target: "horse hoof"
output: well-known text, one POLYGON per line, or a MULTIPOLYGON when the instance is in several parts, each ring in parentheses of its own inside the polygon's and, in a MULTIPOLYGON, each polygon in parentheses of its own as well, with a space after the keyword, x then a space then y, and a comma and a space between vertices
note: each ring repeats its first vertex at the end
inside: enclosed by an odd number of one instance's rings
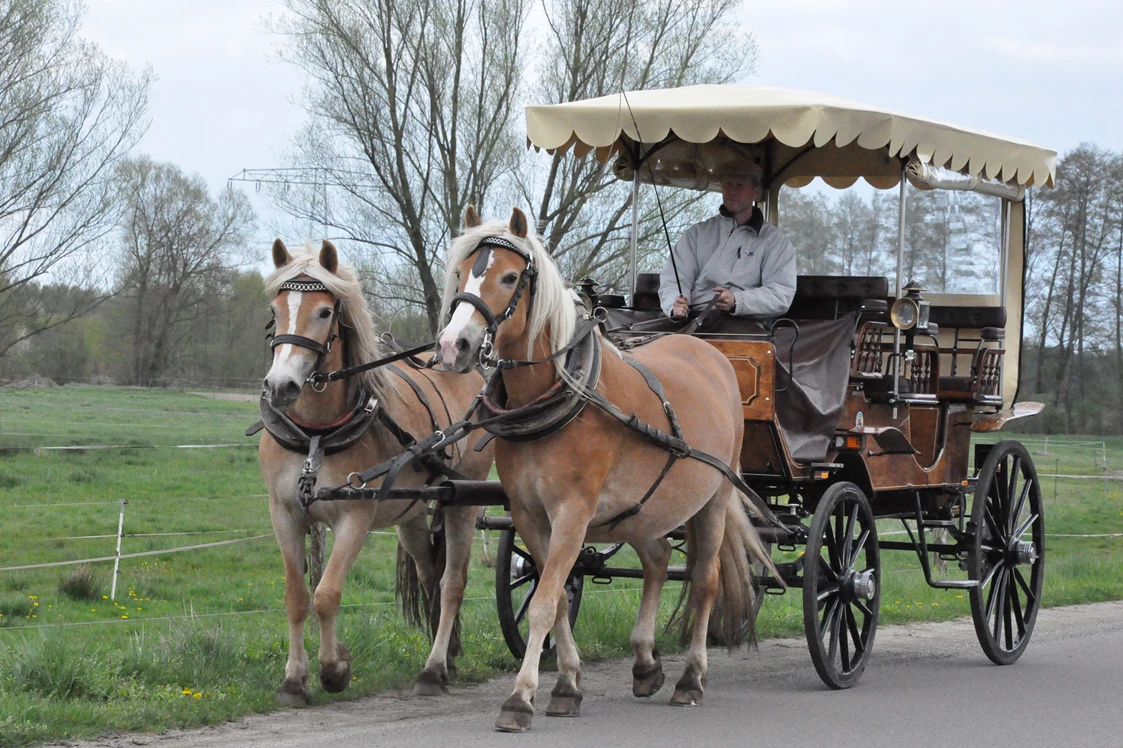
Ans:
POLYGON ((351 681, 351 670, 349 661, 340 661, 335 663, 321 664, 319 676, 322 687, 329 693, 338 693, 344 691, 349 685, 351 681))
POLYGON ((278 690, 277 695, 278 703, 284 707, 303 707, 308 705, 310 701, 308 692, 304 684, 299 681, 293 680, 286 680, 278 690))
POLYGON ((645 678, 636 678, 633 682, 633 696, 643 698, 651 697, 661 689, 665 682, 665 675, 661 670, 645 678))
POLYGON ((582 695, 565 695, 557 694, 552 696, 551 700, 546 710, 546 715, 556 717, 576 717, 580 715, 580 707, 582 700, 582 695))
POLYGON ((518 696, 513 694, 501 707, 501 712, 495 724, 495 730, 506 732, 525 732, 531 729, 533 714, 534 710, 532 705, 524 702, 518 696))
POLYGON ((495 730, 504 732, 519 733, 529 731, 531 728, 533 714, 519 711, 512 711, 505 708, 501 712, 495 724, 495 730))
POLYGON ((437 673, 426 670, 419 675, 413 687, 413 694, 416 696, 440 696, 450 693, 447 685, 448 681, 447 677, 442 677, 437 673))
POLYGON ((701 705, 702 701, 703 693, 700 689, 692 688, 677 688, 669 701, 671 705, 693 707, 701 705))
POLYGON ((650 668, 645 669, 638 665, 633 666, 633 696, 641 698, 651 697, 661 689, 665 682, 665 676, 660 662, 656 661, 650 668))

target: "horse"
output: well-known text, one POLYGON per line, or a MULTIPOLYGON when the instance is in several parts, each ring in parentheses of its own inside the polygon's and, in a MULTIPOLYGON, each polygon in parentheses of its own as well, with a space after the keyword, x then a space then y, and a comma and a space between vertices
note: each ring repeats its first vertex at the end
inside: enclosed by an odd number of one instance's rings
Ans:
MULTIPOLYGON (((336 370, 381 357, 379 341, 354 268, 340 262, 335 247, 325 239, 318 255, 306 250, 290 252, 279 238, 271 246, 275 271, 264 281, 274 317, 273 359, 263 383, 262 420, 294 424, 306 434, 329 435, 347 427, 355 431, 339 451, 326 450, 316 479, 321 487, 343 485, 350 475, 403 452, 400 433, 425 435, 448 423, 467 408, 483 382, 478 375, 461 376, 409 367, 378 368, 320 387, 306 386, 312 373, 336 370)), ((351 683, 350 652, 337 638, 336 623, 345 578, 371 530, 397 525, 399 598, 409 618, 427 617, 433 639, 431 652, 413 688, 417 695, 437 695, 448 691, 450 659, 459 650, 458 615, 464 597, 476 510, 472 507, 445 507, 443 532, 431 538, 425 503, 394 500, 380 502, 360 500, 302 503, 298 486, 309 446, 286 444, 275 428, 262 432, 258 457, 268 491, 271 520, 285 568, 285 604, 289 627, 289 655, 277 699, 288 707, 309 703, 309 668, 303 633, 310 595, 305 580, 305 537, 314 521, 328 525, 335 544, 312 601, 320 624, 319 679, 326 692, 341 692, 351 683)), ((455 445, 451 467, 471 479, 485 479, 492 463, 492 449, 474 450, 470 444, 455 445)), ((398 486, 420 486, 428 476, 428 471, 405 470, 399 475, 398 486)))
MULTIPOLYGON (((665 682, 655 638, 655 623, 671 550, 666 534, 686 523, 688 587, 683 590, 678 619, 689 647, 684 670, 669 701, 676 706, 701 704, 707 669, 707 632, 712 614, 728 645, 738 643, 753 615, 750 564, 759 561, 776 572, 747 514, 745 499, 717 468, 693 459, 668 460, 668 453, 600 407, 588 405, 546 435, 496 439, 496 466, 516 527, 541 572, 539 585, 529 608, 529 637, 513 692, 502 706, 495 726, 499 731, 520 732, 531 729, 543 641, 553 628, 557 650, 558 679, 545 714, 552 716, 578 716, 582 699, 580 657, 568 623, 564 585, 584 542, 627 542, 635 549, 644 570, 642 598, 630 642, 634 651, 633 695, 652 697, 665 682)), ((583 387, 562 355, 581 323, 573 295, 539 237, 528 230, 526 216, 516 207, 508 221, 483 222, 472 207, 466 211, 464 232, 450 243, 442 309, 447 323, 439 335, 437 359, 443 369, 467 373, 480 362, 527 360, 496 369, 497 387, 488 386, 494 412, 540 406, 556 391, 583 387)), ((594 329, 595 342, 602 352, 599 379, 588 383, 589 391, 603 396, 615 408, 670 433, 676 416, 685 443, 718 458, 738 473, 743 432, 742 404, 734 368, 714 347, 687 335, 667 336, 629 353, 660 382, 666 397, 656 396, 657 386, 594 329)))

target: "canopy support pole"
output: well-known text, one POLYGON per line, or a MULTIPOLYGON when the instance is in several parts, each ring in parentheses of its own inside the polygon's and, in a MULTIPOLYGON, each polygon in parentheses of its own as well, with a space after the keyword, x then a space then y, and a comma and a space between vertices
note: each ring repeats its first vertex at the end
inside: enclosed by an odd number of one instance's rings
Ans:
POLYGON ((630 286, 633 304, 637 287, 638 271, 638 225, 639 221, 638 204, 638 196, 639 180, 637 171, 632 178, 632 193, 631 197, 632 207, 632 218, 630 252, 630 286))
MULTIPOLYGON (((907 162, 903 162, 899 187, 898 216, 898 237, 895 300, 900 299, 903 286, 904 245, 907 196, 906 188, 907 184, 907 162)), ((903 368, 901 364, 901 330, 895 326, 894 338, 893 367, 893 401, 892 418, 896 421, 898 414, 898 405, 900 377, 903 368)))

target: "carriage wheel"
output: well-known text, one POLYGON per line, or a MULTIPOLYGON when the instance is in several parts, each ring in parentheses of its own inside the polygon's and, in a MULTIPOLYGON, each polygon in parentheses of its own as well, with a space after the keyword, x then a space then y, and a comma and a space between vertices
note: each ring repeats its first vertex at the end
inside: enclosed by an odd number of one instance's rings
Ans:
MULTIPOLYGON (((527 618, 528 609, 539 582, 538 569, 530 553, 516 543, 516 530, 503 530, 498 543, 496 570, 496 598, 500 628, 509 650, 520 661, 525 655, 529 624, 527 618)), ((581 601, 584 577, 574 573, 567 581, 565 589, 568 597, 568 617, 571 628, 575 625, 581 601)), ((543 654, 552 654, 555 650, 555 639, 552 631, 543 644, 543 654)))
POLYGON ((880 591, 880 564, 875 522, 869 501, 856 485, 844 482, 830 486, 822 497, 814 514, 804 557, 803 583, 804 621, 809 650, 816 670, 825 684, 834 689, 849 688, 857 682, 867 663, 872 649, 879 611, 880 591))
POLYGON ((1044 565, 1044 520, 1040 486, 1032 459, 1023 445, 1015 441, 1002 441, 993 446, 980 469, 971 515, 974 537, 968 560, 969 579, 980 581, 978 586, 969 591, 975 629, 983 651, 991 661, 1000 665, 1011 664, 1019 658, 1029 641, 1040 605, 1044 565))

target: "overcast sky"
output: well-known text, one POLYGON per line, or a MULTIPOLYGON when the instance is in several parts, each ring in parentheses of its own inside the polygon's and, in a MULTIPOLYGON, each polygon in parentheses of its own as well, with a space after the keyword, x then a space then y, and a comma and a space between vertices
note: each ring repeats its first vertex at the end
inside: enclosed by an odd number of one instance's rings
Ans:
MULTIPOLYGON (((1118 151, 1123 145, 1123 3, 1085 0, 941 0, 787 0, 767 3, 747 0, 741 16, 744 27, 752 31, 760 48, 760 65, 743 83, 807 89, 1024 139, 1063 152, 1087 140, 1118 151)), ((187 171, 201 173, 215 189, 241 169, 277 166, 304 115, 294 104, 302 84, 298 72, 274 59, 281 39, 266 33, 261 19, 280 10, 274 0, 90 0, 83 35, 137 70, 150 65, 157 75, 150 106, 152 124, 140 148, 158 160, 172 161, 187 171)))

